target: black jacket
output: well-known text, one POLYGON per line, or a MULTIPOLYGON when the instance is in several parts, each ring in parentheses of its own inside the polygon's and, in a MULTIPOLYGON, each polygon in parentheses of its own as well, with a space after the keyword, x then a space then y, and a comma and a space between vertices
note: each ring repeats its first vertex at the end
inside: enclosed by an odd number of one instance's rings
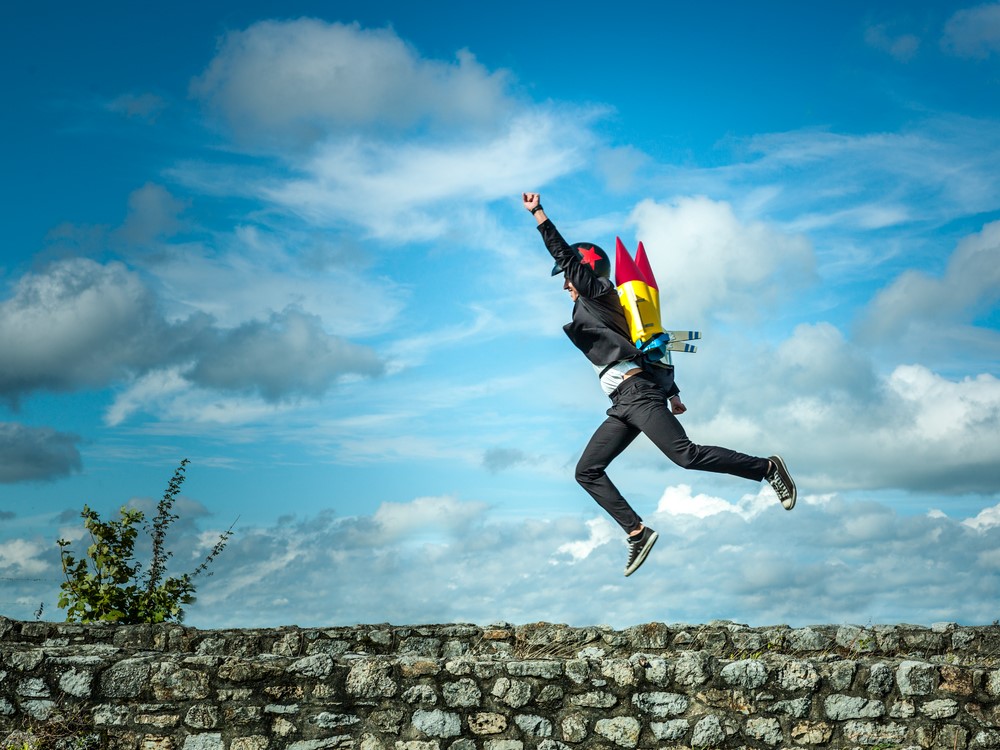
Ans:
POLYGON ((579 294, 573 308, 572 321, 562 327, 574 345, 581 350, 591 363, 599 367, 625 360, 633 360, 671 396, 679 392, 673 381, 673 366, 646 362, 631 340, 628 324, 615 286, 610 279, 597 276, 589 265, 581 262, 578 254, 564 239, 549 219, 537 226, 547 249, 579 294))
POLYGON ((549 219, 537 226, 549 252, 579 293, 573 308, 572 321, 564 326, 564 330, 570 339, 594 365, 600 366, 613 364, 621 360, 638 359, 640 354, 630 339, 628 325, 614 285, 609 279, 597 276, 588 265, 580 262, 579 255, 563 238, 549 219))

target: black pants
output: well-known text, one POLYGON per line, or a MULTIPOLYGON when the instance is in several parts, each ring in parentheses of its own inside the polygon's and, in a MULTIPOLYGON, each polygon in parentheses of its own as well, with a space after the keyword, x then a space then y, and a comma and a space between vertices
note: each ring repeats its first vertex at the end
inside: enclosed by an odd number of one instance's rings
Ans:
POLYGON ((605 469, 641 433, 645 434, 663 454, 682 468, 729 474, 755 481, 764 479, 768 466, 768 459, 750 456, 717 446, 700 446, 691 442, 677 418, 670 411, 664 390, 640 373, 625 380, 611 395, 613 406, 607 411, 608 417, 592 436, 577 465, 576 480, 614 519, 628 533, 640 528, 641 520, 607 476, 605 469))

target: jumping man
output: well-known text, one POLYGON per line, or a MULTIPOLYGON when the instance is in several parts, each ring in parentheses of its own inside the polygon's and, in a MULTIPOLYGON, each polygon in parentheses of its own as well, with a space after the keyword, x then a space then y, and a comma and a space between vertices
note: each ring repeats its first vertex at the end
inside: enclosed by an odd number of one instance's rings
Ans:
POLYGON ((591 362, 612 405, 605 420, 591 438, 576 466, 576 480, 628 534, 629 554, 624 576, 630 576, 643 564, 659 534, 645 525, 605 473, 605 469, 642 432, 664 455, 682 468, 729 474, 757 482, 767 479, 784 508, 791 511, 797 499, 796 487, 781 457, 759 458, 716 446, 703 446, 692 443, 675 415, 686 412, 673 379, 672 367, 651 367, 631 340, 627 321, 614 284, 610 279, 611 261, 601 248, 591 243, 568 244, 542 209, 539 193, 522 193, 523 206, 534 215, 543 240, 555 263, 552 275, 564 274, 564 287, 573 302, 572 321, 563 327, 567 335, 591 362))

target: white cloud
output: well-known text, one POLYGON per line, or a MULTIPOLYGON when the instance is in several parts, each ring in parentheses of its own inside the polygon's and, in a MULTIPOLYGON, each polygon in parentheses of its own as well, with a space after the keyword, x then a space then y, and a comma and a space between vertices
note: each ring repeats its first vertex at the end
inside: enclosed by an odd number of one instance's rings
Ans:
POLYGON ((254 197, 322 228, 361 225, 370 236, 396 243, 455 236, 460 227, 479 223, 483 204, 514 195, 530 185, 541 185, 590 164, 596 141, 588 127, 604 111, 594 107, 574 107, 571 114, 552 105, 540 106, 509 96, 506 73, 486 71, 467 51, 460 52, 455 63, 424 58, 389 30, 374 30, 307 19, 286 22, 266 21, 226 36, 213 62, 191 87, 245 139, 257 144, 294 139, 304 148, 275 150, 288 175, 188 164, 173 171, 185 184, 254 197))
POLYGON ((623 536, 604 519, 494 522, 453 498, 427 498, 417 502, 383 506, 382 517, 339 519, 323 515, 239 533, 218 561, 214 578, 205 581, 189 621, 198 626, 278 624, 321 625, 390 621, 400 623, 440 622, 549 621, 581 625, 606 623, 621 627, 649 621, 702 622, 722 616, 758 625, 780 622, 799 626, 815 622, 928 622, 946 619, 972 623, 990 622, 995 616, 980 593, 1000 577, 1000 565, 990 559, 1000 528, 973 529, 944 517, 902 517, 883 504, 832 499, 804 505, 789 514, 773 503, 762 511, 721 512, 699 518, 659 512, 649 520, 662 537, 642 570, 626 582, 621 573, 627 553, 623 536), (455 514, 478 525, 462 528, 460 539, 440 531, 455 514), (278 612, 266 604, 278 597, 288 600, 278 612))
POLYGON ((349 138, 326 141, 298 168, 305 176, 260 185, 259 196, 291 211, 317 226, 330 226, 346 221, 363 225, 371 236, 397 241, 403 236, 410 242, 443 236, 472 207, 517 194, 527 185, 541 185, 584 165, 591 139, 583 127, 589 117, 584 113, 569 121, 555 113, 536 112, 512 116, 502 132, 472 139, 462 136, 448 142, 399 142, 349 138), (366 210, 377 205, 378 211, 366 210))
POLYGON ((663 323, 666 328, 689 329, 712 317, 741 319, 761 312, 769 303, 810 278, 813 261, 812 249, 805 237, 788 235, 762 222, 741 223, 729 204, 702 197, 684 197, 667 204, 646 200, 637 205, 630 217, 636 227, 636 238, 644 244, 664 300, 663 323))
POLYGON ((592 554, 597 548, 601 547, 615 539, 620 539, 620 530, 605 517, 587 520, 586 525, 589 531, 588 539, 582 540, 577 540, 565 543, 557 548, 557 552, 570 555, 574 561, 584 560, 592 554))
POLYGON ((448 536, 468 530, 470 525, 483 519, 487 507, 484 503, 471 501, 460 501, 453 497, 422 497, 406 503, 384 502, 380 505, 374 515, 373 520, 390 539, 407 536, 416 537, 423 535, 429 535, 433 537, 448 536))
POLYGON ((15 573, 22 575, 36 575, 49 570, 49 563, 40 558, 45 551, 45 547, 37 542, 21 539, 8 539, 0 543, 0 569, 8 574, 15 573))
POLYGON ((984 531, 995 527, 1000 526, 1000 504, 982 509, 975 517, 964 519, 963 524, 969 527, 977 530, 984 531))
POLYGON ((881 343, 906 352, 910 358, 933 361, 940 358, 940 352, 947 347, 978 348, 994 359, 1000 352, 1000 336, 995 329, 976 326, 974 322, 978 316, 994 307, 1000 299, 1000 222, 993 222, 984 226, 981 232, 964 238, 952 254, 943 275, 938 278, 919 270, 907 270, 873 298, 862 315, 859 327, 859 338, 866 342, 881 343))
POLYGON ((904 252, 909 257, 926 244, 926 228, 943 225, 958 218, 994 211, 1000 200, 1000 129, 993 120, 951 115, 943 115, 914 121, 898 132, 851 134, 815 129, 763 134, 724 143, 732 152, 730 164, 708 168, 671 167, 663 170, 653 183, 656 194, 703 195, 732 202, 740 216, 761 216, 791 234, 806 232, 823 254, 821 258, 832 281, 840 281, 849 271, 869 279, 885 259, 904 252), (873 242, 872 230, 882 230, 878 237, 890 240, 873 242))
POLYGON ((17 283, 12 297, 0 302, 0 350, 4 353, 0 363, 0 394, 14 399, 35 389, 70 390, 85 386, 103 386, 130 371, 144 369, 163 357, 163 347, 168 344, 166 327, 156 313, 155 300, 136 274, 119 263, 99 264, 84 257, 58 261, 43 272, 26 274, 17 283))
POLYGON ((424 59, 390 29, 371 29, 304 18, 292 21, 262 21, 240 31, 230 32, 222 39, 217 54, 203 74, 192 83, 192 91, 217 112, 243 137, 289 137, 309 141, 332 130, 419 126, 426 122, 449 125, 489 126, 504 118, 511 103, 506 95, 507 75, 502 72, 490 73, 464 49, 450 62, 424 59))
POLYGON ((371 337, 383 334, 395 323, 409 296, 406 288, 392 279, 368 277, 364 272, 370 260, 366 249, 342 238, 333 240, 331 245, 317 248, 299 231, 290 231, 281 236, 254 225, 238 225, 231 234, 217 237, 214 245, 176 244, 167 246, 156 256, 136 259, 151 278, 171 319, 183 319, 195 313, 207 314, 223 328, 234 328, 252 319, 264 319, 291 306, 320 317, 331 332, 348 337, 371 337), (325 256, 333 259, 324 263, 325 256))
POLYGON ((984 59, 995 53, 1000 52, 1000 3, 988 3, 958 11, 947 22, 944 29, 941 42, 943 49, 958 56, 984 59))
POLYGON ((271 315, 267 321, 250 321, 234 329, 219 333, 211 345, 207 345, 193 368, 184 375, 189 381, 206 388, 227 391, 258 393, 265 401, 274 402, 302 397, 320 397, 328 391, 337 379, 350 374, 372 376, 381 374, 384 365, 372 350, 325 333, 320 318, 293 309, 271 315))
POLYGON ((763 512, 774 509, 775 502, 774 492, 763 486, 756 495, 743 495, 738 502, 734 503, 724 499, 703 494, 693 495, 690 485, 683 484, 675 486, 667 487, 658 503, 656 512, 673 516, 685 515, 703 518, 721 513, 733 513, 749 520, 763 512))

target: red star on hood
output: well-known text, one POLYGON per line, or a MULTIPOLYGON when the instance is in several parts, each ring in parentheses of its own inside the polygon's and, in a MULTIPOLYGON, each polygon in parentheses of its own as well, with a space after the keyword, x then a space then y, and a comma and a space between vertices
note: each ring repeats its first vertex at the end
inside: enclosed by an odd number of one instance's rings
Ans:
POLYGON ((593 247, 588 248, 580 248, 581 264, 586 264, 590 266, 592 270, 596 271, 596 264, 600 259, 600 257, 593 247))

